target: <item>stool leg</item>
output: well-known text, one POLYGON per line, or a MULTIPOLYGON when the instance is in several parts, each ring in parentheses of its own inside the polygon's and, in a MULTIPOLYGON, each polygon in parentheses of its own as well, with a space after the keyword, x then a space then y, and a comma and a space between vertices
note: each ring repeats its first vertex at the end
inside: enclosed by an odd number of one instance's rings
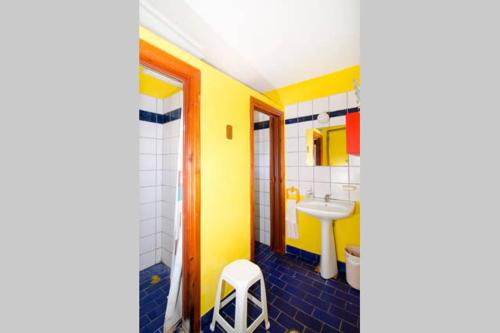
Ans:
POLYGON ((210 325, 210 329, 212 332, 216 329, 215 328, 216 319, 219 313, 220 307, 221 290, 222 286, 223 279, 221 277, 219 280, 217 291, 215 304, 214 308, 212 321, 210 325))
POLYGON ((242 288, 236 290, 236 297, 235 320, 235 333, 242 333, 246 332, 247 324, 247 290, 242 288))
POLYGON ((265 326, 266 330, 269 330, 270 326, 270 323, 268 317, 267 301, 265 285, 264 279, 262 275, 261 274, 260 285, 261 293, 261 297, 262 311, 264 316, 265 326))

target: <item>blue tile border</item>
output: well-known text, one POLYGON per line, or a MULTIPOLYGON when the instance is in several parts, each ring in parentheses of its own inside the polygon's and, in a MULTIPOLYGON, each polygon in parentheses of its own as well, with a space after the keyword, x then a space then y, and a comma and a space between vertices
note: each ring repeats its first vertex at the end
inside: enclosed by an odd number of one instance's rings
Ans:
POLYGON ((269 128, 269 121, 263 121, 261 122, 255 122, 254 125, 254 130, 257 130, 269 128))
POLYGON ((286 253, 289 253, 294 255, 305 261, 314 265, 319 263, 320 259, 320 255, 315 254, 295 247, 288 245, 286 245, 286 253))
POLYGON ((143 110, 139 110, 139 120, 144 121, 161 124, 163 124, 167 123, 171 121, 177 120, 181 118, 182 110, 183 109, 179 108, 164 114, 160 114, 148 111, 143 110))
MULTIPOLYGON (((300 123, 302 122, 316 120, 318 116, 318 114, 314 114, 314 115, 298 117, 294 118, 286 119, 285 121, 285 125, 292 124, 300 123)), ((356 108, 351 108, 344 110, 333 111, 329 111, 327 112, 331 119, 333 117, 344 116, 348 113, 351 113, 360 112, 360 108, 358 107, 354 107, 356 108)), ((261 121, 263 122, 258 122, 254 123, 254 130, 257 130, 269 128, 269 121, 261 121)))
MULTIPOLYGON (((315 254, 295 247, 288 245, 286 245, 286 253, 288 253, 292 254, 309 263, 315 265, 319 263, 320 259, 320 255, 315 254)), ((346 269, 345 267, 345 263, 338 261, 337 262, 338 268, 340 273, 345 273, 346 269)))

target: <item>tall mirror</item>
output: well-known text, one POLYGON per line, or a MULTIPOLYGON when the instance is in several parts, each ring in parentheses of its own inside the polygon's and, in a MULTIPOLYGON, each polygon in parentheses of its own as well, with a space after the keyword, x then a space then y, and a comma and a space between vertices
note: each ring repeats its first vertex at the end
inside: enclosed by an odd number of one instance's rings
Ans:
POLYGON ((312 166, 344 166, 348 164, 348 157, 346 143, 346 129, 345 125, 339 125, 333 126, 319 128, 306 129, 306 138, 307 165, 312 166))

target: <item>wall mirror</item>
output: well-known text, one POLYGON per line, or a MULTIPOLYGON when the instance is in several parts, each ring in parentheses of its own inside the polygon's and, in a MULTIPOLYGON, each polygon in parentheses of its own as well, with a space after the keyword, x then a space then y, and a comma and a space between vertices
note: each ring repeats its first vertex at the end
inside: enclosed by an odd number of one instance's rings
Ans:
POLYGON ((306 130, 306 163, 309 166, 344 166, 348 164, 348 157, 346 143, 346 129, 345 125, 339 125, 320 128, 312 128, 306 130))

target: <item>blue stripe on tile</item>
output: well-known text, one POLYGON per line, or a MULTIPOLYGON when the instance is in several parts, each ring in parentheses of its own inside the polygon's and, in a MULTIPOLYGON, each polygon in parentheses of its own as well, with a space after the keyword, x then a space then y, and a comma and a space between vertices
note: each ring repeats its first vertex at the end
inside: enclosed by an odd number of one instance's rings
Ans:
POLYGON ((255 122, 254 125, 254 130, 257 130, 269 128, 269 121, 263 121, 261 122, 255 122))
MULTIPOLYGON (((285 125, 298 123, 308 121, 316 120, 318 116, 318 114, 314 114, 314 115, 291 118, 285 120, 285 125)), ((331 111, 327 111, 328 115, 332 118, 333 117, 344 116, 348 113, 360 112, 360 108, 358 107, 353 107, 355 108, 344 109, 346 110, 331 111)), ((257 130, 261 129, 268 128, 268 123, 267 121, 267 126, 263 127, 259 127, 263 125, 256 126, 256 124, 261 124, 259 123, 255 123, 254 125, 254 129, 257 130)), ((264 123, 266 122, 262 122, 260 123, 264 123)))
POLYGON ((163 124, 167 123, 171 121, 177 120, 181 118, 182 109, 180 108, 179 108, 164 114, 160 114, 148 111, 143 110, 139 110, 139 120, 144 121, 161 124, 163 124))

